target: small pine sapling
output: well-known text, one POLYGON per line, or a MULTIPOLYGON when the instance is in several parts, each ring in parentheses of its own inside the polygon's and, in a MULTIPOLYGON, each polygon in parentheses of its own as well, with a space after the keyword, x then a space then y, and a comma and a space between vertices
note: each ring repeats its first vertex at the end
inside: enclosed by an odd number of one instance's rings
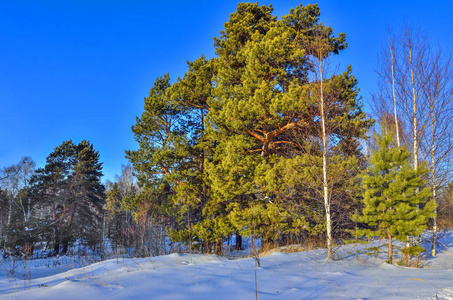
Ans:
MULTIPOLYGON (((408 236, 416 236, 422 233, 429 219, 434 216, 435 203, 430 199, 430 189, 422 178, 427 172, 426 164, 423 164, 414 170, 409 164, 410 154, 406 147, 391 147, 394 136, 393 132, 381 135, 375 135, 379 148, 371 157, 370 164, 362 178, 363 196, 362 202, 363 206, 362 214, 353 215, 355 221, 368 225, 369 229, 361 229, 361 233, 368 237, 375 236, 388 238, 388 263, 392 263, 392 239, 394 238, 400 241, 406 241, 408 236)), ((408 257, 410 252, 406 253, 406 263, 409 264, 408 257)))

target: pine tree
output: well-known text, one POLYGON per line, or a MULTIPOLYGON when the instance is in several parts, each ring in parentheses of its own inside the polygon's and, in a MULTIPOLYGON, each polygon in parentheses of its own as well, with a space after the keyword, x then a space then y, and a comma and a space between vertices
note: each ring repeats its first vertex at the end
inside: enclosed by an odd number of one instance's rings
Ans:
POLYGON ((54 245, 54 254, 66 253, 69 244, 77 239, 82 239, 90 245, 100 244, 101 216, 102 207, 105 201, 104 187, 101 182, 102 172, 102 164, 99 160, 99 154, 88 141, 82 141, 77 145, 70 141, 65 141, 47 156, 45 167, 37 170, 35 175, 32 179, 32 188, 33 194, 40 206, 42 234, 49 243, 54 245), (52 232, 47 231, 51 228, 52 232))
POLYGON ((376 236, 388 238, 388 263, 392 263, 392 239, 394 238, 400 241, 406 241, 407 237, 421 234, 428 221, 434 214, 435 203, 430 199, 430 189, 421 178, 428 172, 425 163, 414 170, 410 165, 410 153, 406 147, 390 147, 394 138, 394 132, 381 135, 375 135, 379 149, 371 156, 370 165, 363 177, 362 183, 363 189, 363 207, 362 214, 354 216, 355 220, 361 223, 367 224, 370 228, 360 230, 360 233, 369 236, 376 236))
POLYGON ((133 128, 134 135, 140 145, 140 149, 133 151, 126 151, 126 156, 133 165, 137 175, 139 185, 144 186, 143 195, 138 195, 130 202, 136 204, 132 209, 141 210, 144 206, 142 200, 150 194, 155 194, 155 202, 150 207, 158 206, 165 216, 171 218, 176 221, 169 226, 172 240, 181 242, 190 243, 194 239, 200 242, 213 243, 216 239, 207 238, 212 230, 207 223, 203 226, 195 226, 203 220, 203 209, 208 201, 209 195, 209 188, 205 181, 205 163, 209 156, 209 150, 215 145, 207 145, 205 128, 206 116, 209 109, 207 102, 211 96, 213 73, 215 69, 215 63, 202 57, 188 64, 188 70, 185 75, 172 85, 168 75, 157 79, 145 101, 145 110, 133 128), (197 233, 197 228, 203 229, 197 233))
POLYGON ((356 139, 362 136, 371 123, 362 111, 356 86, 357 82, 349 69, 341 75, 316 78, 310 75, 315 72, 316 67, 312 62, 313 49, 317 44, 316 35, 320 32, 326 33, 322 42, 323 53, 321 59, 336 54, 347 47, 344 34, 333 36, 333 30, 319 22, 320 11, 317 5, 298 6, 279 20, 272 14, 272 6, 260 6, 256 3, 241 3, 225 25, 225 29, 215 41, 218 67, 214 97, 209 103, 212 109, 208 112, 209 128, 209 138, 216 143, 215 153, 207 168, 212 191, 212 218, 222 218, 234 211, 235 217, 229 219, 237 229, 245 233, 252 226, 243 224, 247 220, 252 220, 248 211, 267 213, 271 211, 287 216, 280 222, 276 216, 263 215, 261 219, 269 218, 274 224, 263 222, 259 232, 277 232, 269 242, 273 242, 289 231, 298 232, 325 227, 331 243, 330 226, 330 203, 325 207, 323 220, 318 217, 321 210, 312 203, 301 203, 306 199, 320 198, 330 202, 333 193, 317 193, 333 186, 326 180, 319 180, 319 172, 306 176, 310 169, 323 169, 323 153, 318 149, 330 150, 325 155, 331 156, 334 151, 346 158, 345 149, 352 145, 357 149, 356 139), (313 186, 305 195, 296 195, 291 183, 280 180, 283 166, 302 170, 297 185, 313 186), (317 98, 320 90, 325 93, 325 110, 321 114, 317 98), (329 130, 330 137, 321 136, 322 121, 329 130), (313 220, 309 227, 305 219, 313 220), (274 209, 269 210, 269 199, 274 209), (319 144, 324 137, 324 145, 319 144), (278 188, 277 180, 283 188, 278 188), (328 138, 333 142, 327 145, 328 138))
MULTIPOLYGON (((215 42, 216 57, 208 61, 203 57, 189 64, 187 73, 171 85, 168 74, 157 80, 145 101, 145 110, 132 130, 140 147, 137 151, 127 151, 126 155, 136 170, 139 184, 145 187, 144 194, 154 194, 159 207, 164 208, 166 216, 178 221, 172 224, 171 238, 175 241, 200 244, 219 253, 222 240, 232 234, 249 234, 252 226, 264 243, 276 243, 289 236, 294 237, 313 230, 317 232, 327 228, 329 211, 315 203, 322 199, 317 191, 323 190, 316 172, 309 171, 322 169, 322 154, 320 150, 320 115, 315 95, 321 91, 326 92, 325 122, 330 131, 330 144, 324 143, 333 159, 350 179, 353 175, 341 161, 349 161, 349 166, 356 165, 355 160, 347 158, 358 153, 358 140, 372 124, 362 111, 356 81, 349 68, 345 73, 321 78, 321 84, 310 75, 315 69, 311 59, 315 34, 321 30, 326 33, 323 43, 323 59, 346 48, 345 34, 333 35, 333 30, 319 22, 320 11, 317 5, 301 5, 279 20, 273 14, 272 6, 244 3, 240 3, 215 42), (294 181, 287 170, 297 170, 298 177, 294 181)), ((340 182, 323 182, 331 188, 347 184, 347 177, 340 182)), ((329 193, 329 198, 344 199, 347 192, 345 187, 340 194, 329 193)), ((144 203, 140 195, 133 203, 136 209, 144 203)), ((328 176, 335 176, 332 170, 328 176)))

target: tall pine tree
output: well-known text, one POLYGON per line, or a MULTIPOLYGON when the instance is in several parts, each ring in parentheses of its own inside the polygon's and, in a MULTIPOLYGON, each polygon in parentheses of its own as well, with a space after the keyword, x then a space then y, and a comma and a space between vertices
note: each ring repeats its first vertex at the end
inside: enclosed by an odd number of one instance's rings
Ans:
POLYGON ((88 141, 82 141, 77 145, 70 141, 65 141, 59 146, 47 157, 45 167, 37 170, 35 175, 32 179, 33 193, 40 206, 41 213, 40 222, 44 238, 48 240, 49 244, 53 244, 55 254, 66 253, 69 244, 77 239, 84 241, 93 246, 101 242, 101 217, 102 207, 105 201, 104 187, 101 182, 102 172, 102 164, 99 160, 99 154, 88 141), (51 228, 53 232, 44 233, 51 228))
MULTIPOLYGON (((265 233, 276 232, 271 237, 262 236, 264 242, 274 243, 287 232, 300 233, 309 229, 330 228, 330 209, 324 212, 311 203, 303 203, 315 198, 323 199, 322 186, 331 189, 333 185, 325 180, 319 180, 319 174, 310 170, 322 168, 322 149, 329 150, 325 155, 339 154, 345 156, 344 149, 354 147, 354 153, 358 152, 357 138, 362 136, 371 123, 362 111, 355 80, 350 68, 343 74, 329 77, 313 78, 317 68, 313 63, 313 52, 319 32, 326 33, 322 42, 323 52, 321 59, 337 54, 347 46, 344 34, 334 35, 332 29, 319 22, 320 11, 317 5, 298 6, 279 20, 272 14, 272 6, 261 6, 249 3, 241 3, 225 25, 225 30, 215 42, 218 67, 214 97, 209 103, 212 109, 208 112, 209 138, 216 143, 215 154, 207 166, 212 192, 211 218, 220 218, 232 213, 230 220, 240 231, 247 233, 251 225, 245 222, 258 212, 264 212, 261 232, 265 233), (330 130, 330 145, 320 146, 322 121, 330 130), (320 90, 325 93, 325 110, 321 114, 317 98, 320 90), (284 174, 287 168, 300 170, 297 181, 284 174), (295 193, 294 185, 313 187, 303 195, 295 193), (282 181, 283 176, 291 181, 282 181)), ((331 198, 332 191, 326 197, 331 198)))
MULTIPOLYGON (((144 112, 132 129, 141 148, 135 151, 127 151, 126 155, 136 170, 139 184, 146 187, 146 194, 157 194, 166 213, 179 221, 172 234, 172 240, 202 243, 219 254, 223 238, 235 233, 249 235, 251 227, 264 243, 277 243, 289 237, 298 237, 313 230, 321 231, 326 227, 327 213, 314 202, 322 200, 317 191, 323 188, 319 182, 313 183, 317 173, 309 170, 318 169, 321 156, 319 139, 320 117, 316 95, 319 90, 332 92, 324 113, 327 124, 332 124, 331 141, 328 148, 340 163, 346 155, 345 148, 353 148, 352 155, 359 153, 357 141, 372 124, 362 111, 356 81, 349 68, 342 74, 323 78, 321 84, 309 75, 315 71, 311 58, 314 38, 318 31, 327 32, 325 44, 327 50, 323 57, 337 54, 346 47, 344 34, 334 35, 332 29, 319 23, 320 10, 316 5, 299 6, 279 20, 272 13, 273 7, 241 2, 214 43, 216 57, 208 61, 203 57, 189 64, 188 73, 171 85, 168 75, 158 79, 145 100, 144 112), (286 170, 297 170, 297 179, 293 181, 294 174, 286 170)), ((353 177, 346 166, 342 166, 345 176, 353 177)), ((348 183, 347 177, 341 184, 348 183)), ((137 201, 137 208, 143 202, 137 201)))

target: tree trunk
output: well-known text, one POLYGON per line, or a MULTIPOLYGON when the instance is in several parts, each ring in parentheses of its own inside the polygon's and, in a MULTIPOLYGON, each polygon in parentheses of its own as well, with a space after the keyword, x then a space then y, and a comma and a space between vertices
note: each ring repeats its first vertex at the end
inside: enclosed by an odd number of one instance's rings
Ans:
POLYGON ((58 255, 59 254, 60 240, 60 231, 59 231, 56 219, 56 206, 54 202, 52 205, 52 221, 54 229, 55 240, 54 249, 54 255, 58 255))
POLYGON ((435 157, 435 132, 434 109, 434 102, 431 108, 431 124, 432 134, 431 157, 431 169, 432 193, 432 197, 436 205, 436 207, 434 210, 435 216, 434 214, 433 223, 433 235, 432 248, 431 255, 434 256, 436 255, 437 230, 437 214, 436 191, 436 171, 435 166, 436 168, 435 157))
POLYGON ((27 212, 26 216, 27 214, 26 223, 28 223, 29 222, 31 213, 31 201, 30 196, 26 197, 28 198, 28 205, 27 212))
POLYGON ((409 250, 410 244, 411 243, 407 242, 405 247, 406 251, 405 257, 406 259, 406 267, 409 267, 410 263, 410 255, 409 250))
POLYGON ((62 252, 63 255, 67 253, 69 241, 68 240, 64 240, 63 242, 61 254, 62 252))
POLYGON ((391 57, 391 66, 392 86, 392 91, 394 110, 395 128, 396 134, 397 146, 400 147, 400 139, 398 121, 397 108, 396 103, 395 82, 395 71, 394 73, 395 60, 393 52, 393 44, 391 39, 390 30, 389 33, 389 45, 391 57))
POLYGON ((238 233, 236 233, 236 238, 235 249, 239 251, 242 250, 242 236, 238 233))
POLYGON ((392 237, 389 233, 388 236, 388 261, 386 261, 390 264, 394 263, 393 262, 392 259, 393 254, 392 243, 392 237))
MULTIPOLYGON (((410 39, 408 42, 409 58, 411 78, 412 95, 413 105, 413 169, 417 171, 418 165, 418 142, 417 137, 418 133, 417 128, 417 97, 415 89, 415 85, 414 70, 412 55, 412 45, 410 39)), ((408 242, 406 243, 406 247, 410 246, 410 242, 408 238, 408 242)), ((418 194, 419 190, 417 187, 415 193, 418 194)), ((418 243, 418 241, 416 238, 416 243, 418 243)), ((417 208, 419 207, 417 204, 417 208)))
MULTIPOLYGON (((431 255, 434 256, 436 256, 436 252, 437 234, 437 205, 435 209, 435 214, 433 220, 433 233, 432 250, 431 255)), ((433 185, 432 195, 435 202, 436 202, 436 185, 434 184, 433 185)), ((434 182, 434 178, 433 178, 433 182, 434 182)), ((434 175, 432 176, 434 177, 434 175)))
POLYGON ((59 254, 60 243, 57 241, 55 241, 53 254, 54 256, 59 254))
MULTIPOLYGON (((8 219, 7 225, 8 227, 10 226, 11 218, 12 204, 12 200, 10 197, 9 202, 9 206, 8 219)), ((11 197, 13 196, 9 196, 11 197)))
POLYGON ((323 193, 324 203, 326 215, 326 224, 327 246, 328 258, 331 259, 333 258, 332 240, 331 221, 330 208, 330 204, 328 190, 327 165, 327 140, 325 120, 324 104, 323 85, 323 76, 322 61, 322 57, 319 57, 320 84, 320 106, 322 138, 323 165, 323 193))
POLYGON ((415 89, 415 85, 414 70, 412 54, 412 44, 410 40, 409 39, 408 43, 409 58, 408 56, 410 66, 411 82, 412 91, 413 111, 413 125, 413 160, 413 167, 415 171, 418 167, 418 147, 417 134, 418 136, 417 127, 417 95, 415 89))
POLYGON ((216 239, 214 246, 214 253, 217 255, 221 256, 222 254, 222 240, 216 239))

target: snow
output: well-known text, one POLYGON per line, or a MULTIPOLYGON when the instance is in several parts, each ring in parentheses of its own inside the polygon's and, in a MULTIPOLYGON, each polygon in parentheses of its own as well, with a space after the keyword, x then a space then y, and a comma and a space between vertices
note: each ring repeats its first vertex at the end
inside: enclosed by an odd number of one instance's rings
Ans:
MULTIPOLYGON (((187 254, 173 254, 148 258, 116 258, 90 264, 90 257, 66 257, 15 261, 15 277, 11 271, 13 262, 9 259, 1 260, 0 271, 0 298, 5 299, 201 299, 255 299, 254 258, 221 257, 213 255, 187 254)), ((386 240, 376 240, 364 245, 359 245, 360 253, 358 262, 356 258, 356 245, 352 244, 336 247, 335 261, 327 260, 325 248, 302 252, 290 253, 275 252, 260 258, 261 267, 257 271, 258 299, 453 299, 453 232, 448 231, 439 239, 442 252, 435 257, 426 256, 423 262, 424 268, 408 268, 396 264, 402 256, 394 255, 395 265, 386 264, 386 240), (372 247, 379 247, 379 253, 373 251, 372 247)))

